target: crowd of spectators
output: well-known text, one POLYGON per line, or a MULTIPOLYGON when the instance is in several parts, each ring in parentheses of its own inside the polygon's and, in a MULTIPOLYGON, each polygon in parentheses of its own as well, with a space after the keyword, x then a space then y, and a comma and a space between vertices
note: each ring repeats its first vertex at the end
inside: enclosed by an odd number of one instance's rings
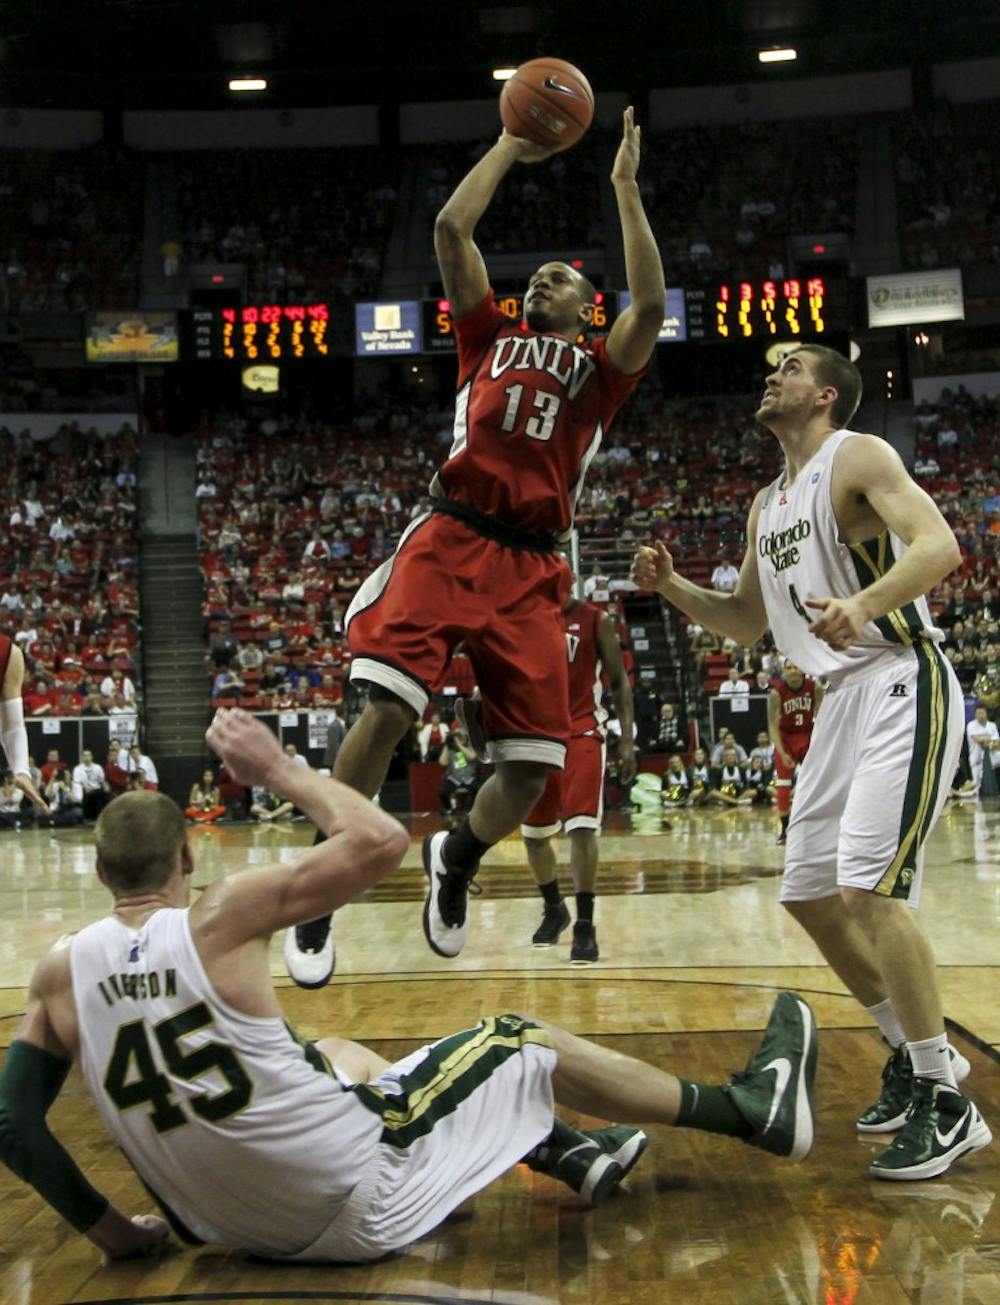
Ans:
POLYGON ((963 556, 960 569, 931 593, 930 607, 946 636, 945 653, 953 663, 964 693, 985 702, 991 709, 1000 704, 1000 396, 975 396, 960 387, 954 392, 945 387, 939 402, 919 404, 916 410, 915 477, 935 500, 955 532, 963 556))
POLYGON ((0 378, 0 413, 96 413, 135 412, 137 404, 134 379, 125 369, 74 367, 40 368, 26 350, 16 347, 3 350, 0 378))
POLYGON ((911 114, 895 123, 895 173, 902 260, 905 267, 929 270, 939 267, 1000 262, 1000 167, 995 144, 1000 126, 1000 98, 971 104, 954 105, 940 99, 929 114, 911 114))
MULTIPOLYGON (((742 278, 780 278, 786 274, 788 238, 800 233, 849 233, 853 230, 858 171, 857 136, 836 119, 819 119, 788 123, 682 126, 663 133, 644 131, 642 164, 637 181, 674 283, 689 285, 742 278)), ((567 250, 603 247, 608 237, 601 200, 619 141, 619 132, 595 125, 565 158, 557 155, 542 166, 510 172, 477 227, 476 240, 486 254, 512 251, 567 250)), ((492 143, 438 145, 426 162, 426 210, 430 223, 463 175, 492 143)))
POLYGON ((22 648, 25 658, 24 700, 26 716, 94 716, 137 712, 139 601, 136 579, 138 548, 135 432, 127 426, 107 437, 72 426, 63 427, 48 441, 34 441, 27 431, 0 430, 0 457, 8 471, 3 506, 5 530, 0 541, 0 629, 22 648))
POLYGON ((856 130, 842 120, 825 118, 784 122, 682 126, 663 133, 643 133, 643 163, 637 179, 654 229, 676 284, 690 285, 723 280, 781 278, 786 274, 788 237, 805 233, 849 233, 853 232, 859 156, 856 130))
POLYGON ((127 791, 158 789, 158 776, 154 762, 136 745, 128 746, 112 743, 102 765, 89 749, 83 749, 78 764, 72 765, 61 757, 58 748, 48 750, 44 763, 39 766, 29 756, 29 769, 35 788, 44 798, 50 810, 46 813, 39 812, 15 784, 12 772, 4 773, 0 790, 0 828, 19 831, 26 828, 63 828, 95 822, 109 801, 127 791))
MULTIPOLYGON (((601 194, 614 159, 619 137, 595 124, 566 157, 557 154, 540 167, 516 168, 508 173, 476 228, 476 242, 487 256, 495 253, 554 250, 566 252, 603 247, 606 235, 601 194)), ((467 172, 494 142, 490 140, 474 143, 440 143, 425 159, 425 200, 429 234, 436 215, 467 172)))
POLYGON ((58 151, 4 150, 0 159, 0 308, 10 313, 45 310, 80 312, 92 307, 130 307, 138 302, 142 223, 143 165, 131 155, 98 145, 88 149, 58 151))
MULTIPOLYGON (((370 296, 377 291, 386 240, 394 219, 399 171, 398 157, 384 149, 344 149, 190 151, 171 157, 177 188, 179 239, 180 253, 189 262, 244 263, 251 302, 309 302, 370 296)), ((169 274, 168 262, 173 252, 165 250, 164 272, 169 274)))

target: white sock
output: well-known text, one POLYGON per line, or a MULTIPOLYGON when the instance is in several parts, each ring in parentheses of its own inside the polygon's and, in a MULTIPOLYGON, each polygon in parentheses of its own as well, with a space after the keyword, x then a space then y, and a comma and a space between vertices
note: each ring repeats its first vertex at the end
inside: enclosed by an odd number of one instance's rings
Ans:
POLYGON ((920 1041, 907 1043, 915 1077, 919 1077, 947 1084, 953 1088, 957 1087, 952 1066, 952 1059, 949 1053, 947 1034, 943 1032, 938 1036, 920 1041))
POLYGON ((906 1041, 905 1034, 892 1007, 891 1000, 887 998, 874 1006, 865 1008, 867 1012, 879 1028, 886 1040, 894 1050, 906 1041))

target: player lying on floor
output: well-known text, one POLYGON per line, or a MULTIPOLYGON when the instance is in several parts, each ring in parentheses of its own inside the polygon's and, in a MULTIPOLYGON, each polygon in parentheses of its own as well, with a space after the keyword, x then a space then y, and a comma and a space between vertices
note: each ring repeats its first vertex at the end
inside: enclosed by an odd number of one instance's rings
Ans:
POLYGON ((410 842, 401 824, 348 787, 291 762, 264 724, 243 711, 219 711, 206 736, 236 782, 281 794, 329 835, 293 864, 246 870, 213 884, 189 907, 192 859, 183 812, 162 792, 129 792, 107 807, 96 828, 97 873, 114 898, 112 914, 56 944, 34 972, 24 1015, 0 1077, 0 1153, 5 1162, 109 1257, 121 1258, 155 1248, 174 1230, 184 1241, 218 1243, 289 1260, 366 1261, 405 1246, 437 1226, 454 1208, 522 1159, 598 1204, 616 1188, 647 1144, 640 1128, 616 1126, 582 1134, 554 1116, 554 1104, 627 1124, 657 1122, 724 1133, 797 1161, 809 1152, 813 1135, 812 1087, 818 1051, 814 1020, 804 1000, 783 992, 774 1006, 763 1042, 746 1069, 722 1087, 690 1082, 535 1020, 503 1014, 419 1050, 392 1066, 357 1043, 334 1036, 309 1045, 298 1039, 281 1015, 268 966, 272 934, 345 904, 397 868, 410 842), (76 1061, 107 1128, 167 1216, 128 1219, 93 1188, 46 1126, 46 1115, 76 1061))

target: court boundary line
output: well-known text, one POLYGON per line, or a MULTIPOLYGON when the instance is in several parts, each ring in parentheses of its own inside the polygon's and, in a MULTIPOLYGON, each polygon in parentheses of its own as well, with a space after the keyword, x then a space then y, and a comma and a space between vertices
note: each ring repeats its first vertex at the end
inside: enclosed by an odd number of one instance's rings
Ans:
MULTIPOLYGON (((483 1297, 446 1296, 406 1293, 351 1291, 308 1291, 295 1289, 282 1291, 247 1290, 230 1292, 207 1292, 111 1297, 76 1302, 76 1305, 169 1305, 186 1302, 190 1305, 199 1305, 204 1302, 301 1301, 330 1302, 364 1302, 387 1303, 391 1305, 483 1305, 483 1297)), ((503 1300, 493 1297, 488 1305, 506 1305, 503 1300)), ((331 1268, 348 1266, 330 1264, 331 1268)), ((75 1305, 72 1301, 63 1305, 75 1305)))

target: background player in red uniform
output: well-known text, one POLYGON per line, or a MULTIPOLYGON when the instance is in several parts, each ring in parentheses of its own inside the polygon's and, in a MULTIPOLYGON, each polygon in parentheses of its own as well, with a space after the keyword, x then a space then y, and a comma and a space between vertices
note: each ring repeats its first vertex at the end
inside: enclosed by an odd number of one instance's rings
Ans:
MULTIPOLYGON (((554 152, 505 132, 464 178, 437 217, 434 243, 454 321, 459 367, 453 445, 432 484, 433 511, 412 521, 394 554, 358 589, 347 615, 352 679, 372 685, 368 704, 340 748, 333 775, 371 798, 382 785, 395 747, 441 684, 456 646, 463 642, 474 665, 494 770, 459 829, 430 836, 423 848, 429 884, 423 930, 433 951, 455 957, 464 945, 468 887, 486 850, 520 825, 542 793, 550 767, 562 768, 570 732, 558 540, 568 535, 586 470, 617 410, 638 382, 655 347, 665 308, 665 283, 658 248, 646 218, 636 182, 641 135, 629 107, 611 176, 621 220, 631 304, 606 337, 581 346, 576 339, 592 320, 595 292, 589 280, 563 262, 547 262, 530 277, 522 324, 499 313, 473 232, 503 178, 515 163, 539 163, 554 152)), ((293 978, 307 986, 321 986, 333 970, 328 920, 300 928, 286 939, 285 958, 293 978)))
POLYGON ((768 696, 768 732, 775 749, 776 796, 781 825, 778 841, 780 845, 786 842, 791 802, 792 783, 796 768, 804 759, 808 750, 815 718, 823 693, 822 687, 791 662, 786 662, 782 674, 773 681, 768 696))
POLYGON ((599 854, 598 839, 603 812, 606 712, 602 705, 602 673, 609 678, 622 731, 619 752, 620 777, 623 788, 632 782, 636 770, 632 694, 612 621, 600 607, 568 597, 563 610, 569 679, 571 733, 564 770, 550 770, 544 793, 521 827, 530 865, 545 903, 543 918, 532 939, 534 946, 552 946, 572 919, 560 891, 552 837, 562 828, 569 837, 571 867, 577 912, 570 957, 571 964, 591 964, 599 957, 593 917, 599 854))
POLYGON ((14 774, 16 787, 24 792, 37 809, 47 815, 49 808, 35 787, 30 774, 27 737, 25 728, 21 693, 24 673, 24 658, 20 648, 6 636, 0 635, 0 721, 0 738, 7 761, 7 766, 14 774))

